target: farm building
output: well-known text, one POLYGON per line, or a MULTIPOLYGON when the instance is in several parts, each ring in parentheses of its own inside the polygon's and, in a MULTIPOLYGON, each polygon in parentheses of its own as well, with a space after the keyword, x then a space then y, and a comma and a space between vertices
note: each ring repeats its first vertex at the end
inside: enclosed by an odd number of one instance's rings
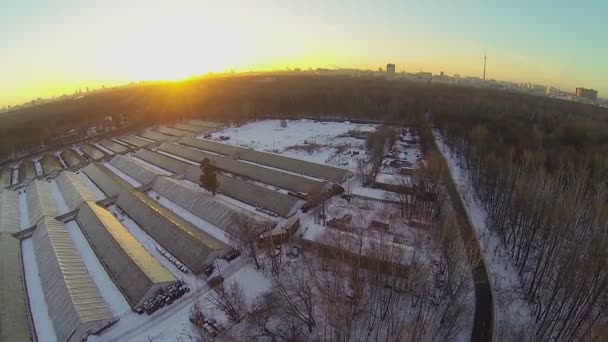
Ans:
POLYGON ((46 155, 40 159, 40 163, 43 171, 44 176, 49 175, 60 171, 64 168, 63 167, 60 161, 53 155, 46 155))
POLYGON ((159 289, 163 289, 176 280, 134 237, 111 213, 93 202, 85 202, 80 205, 76 219, 92 248, 111 278, 123 294, 128 303, 134 308, 143 304, 144 301, 154 295, 159 289))
POLYGON ((109 197, 117 195, 116 204, 120 208, 164 248, 197 274, 202 272, 201 266, 216 257, 224 254, 229 249, 226 245, 193 226, 141 192, 135 190, 127 183, 101 165, 97 164, 90 164, 84 170, 85 174, 109 197))
POLYGON ((0 188, 7 188, 11 186, 12 184, 12 172, 13 172, 12 168, 8 167, 4 167, 0 169, 0 188))
POLYGON ((202 272, 201 266, 209 263, 215 258, 222 255, 228 250, 228 246, 190 224, 143 193, 133 190, 121 192, 116 200, 116 204, 145 231, 170 253, 172 254, 194 272, 198 274, 202 272))
POLYGON ((99 142, 100 145, 116 154, 124 154, 130 151, 127 147, 126 147, 111 140, 105 139, 104 139, 100 141, 99 142))
POLYGON ((67 167, 70 168, 74 169, 79 167, 85 164, 87 162, 82 157, 72 150, 70 149, 65 149, 65 150, 61 152, 60 156, 63 160, 67 167))
POLYGON ((124 136, 118 137, 117 139, 129 145, 136 147, 145 147, 150 145, 154 143, 153 142, 134 136, 130 135, 126 135, 124 136))
POLYGON ((203 140, 191 138, 185 138, 181 140, 182 144, 213 152, 223 154, 235 158, 271 167, 339 183, 341 183, 353 175, 350 171, 330 166, 293 158, 271 153, 256 151, 251 149, 219 143, 209 140, 203 140))
POLYGON ((268 229, 274 226, 274 222, 268 221, 260 216, 220 200, 215 197, 190 186, 184 184, 174 179, 165 177, 158 177, 152 185, 152 189, 195 215, 233 235, 237 234, 239 221, 244 217, 256 221, 261 231, 268 229))
POLYGON ((342 260, 353 263, 357 263, 363 267, 377 269, 392 273, 398 273, 406 275, 414 256, 414 251, 413 247, 400 244, 386 240, 382 241, 368 236, 359 235, 351 232, 341 231, 336 229, 312 225, 307 227, 302 234, 301 241, 304 247, 327 257, 342 260))
POLYGON ((111 176, 113 175, 110 170, 107 170, 103 165, 91 163, 84 168, 83 171, 107 197, 112 197, 116 196, 123 191, 133 186, 116 176, 111 176))
POLYGON ((324 184, 319 181, 284 172, 236 160, 229 157, 224 157, 183 146, 174 144, 164 143, 158 149, 199 163, 206 158, 210 160, 215 167, 223 171, 231 173, 287 190, 295 192, 310 193, 323 188, 324 184))
POLYGON ((20 165, 18 169, 18 184, 21 184, 29 180, 33 180, 37 177, 36 170, 35 166, 33 161, 29 160, 23 160, 20 165))
MULTIPOLYGON (((256 207, 260 207, 284 217, 289 217, 295 214, 302 205, 303 201, 295 197, 254 184, 234 177, 218 174, 217 177, 219 185, 218 192, 256 207)), ((199 167, 193 166, 187 170, 185 178, 193 182, 198 183, 202 172, 199 167)))
MULTIPOLYGON (((304 203, 302 201, 294 197, 236 178, 219 174, 217 175, 219 186, 218 192, 256 207, 260 207, 284 217, 289 217, 297 212, 298 208, 304 203)), ((176 159, 154 152, 142 149, 137 152, 135 156, 141 159, 175 174, 182 175, 187 179, 198 184, 202 172, 199 166, 192 165, 176 159)), ((123 170, 124 172, 137 179, 135 176, 123 170)))
POLYGON ((393 192, 376 189, 361 187, 354 187, 351 194, 353 200, 375 201, 373 202, 389 203, 400 204, 399 194, 393 192))
POLYGON ((167 140, 171 138, 170 136, 153 131, 149 130, 145 130, 139 134, 137 135, 143 138, 152 140, 158 142, 162 142, 167 140))
POLYGON ((175 174, 181 175, 185 174, 187 169, 193 165, 184 162, 180 160, 175 159, 162 154, 145 149, 141 149, 136 152, 134 156, 138 158, 175 174))
POLYGON ((49 312, 57 337, 58 341, 84 341, 88 335, 97 333, 114 322, 114 318, 87 270, 64 224, 48 216, 41 218, 32 236, 36 259, 40 272, 40 277, 49 312))
POLYGON ((413 178, 409 176, 396 174, 392 174, 378 173, 374 180, 374 187, 375 187, 389 191, 405 193, 413 193, 413 178))
POLYGON ((157 129, 158 132, 162 134, 178 137, 182 137, 191 134, 191 132, 186 131, 172 128, 165 126, 159 126, 157 129))
POLYGON ((83 203, 89 201, 94 202, 98 201, 96 197, 83 182, 81 178, 76 174, 72 172, 64 171, 56 179, 56 183, 61 192, 66 203, 70 211, 78 208, 83 203))
POLYGON ((161 173, 141 163, 136 161, 128 156, 117 155, 110 160, 110 164, 122 171, 136 180, 142 184, 148 183, 161 173))
POLYGON ((224 126, 224 124, 223 123, 204 121, 200 120, 196 120, 192 119, 194 120, 188 120, 188 122, 190 125, 194 125, 209 128, 218 128, 224 126))
POLYGON ((21 250, 20 241, 11 235, 19 230, 19 222, 18 193, 0 189, 0 305, 0 341, 33 341, 27 295, 24 285, 24 277, 21 258, 21 250))
POLYGON ((28 186, 26 194, 27 205, 30 225, 35 225, 44 217, 55 217, 59 215, 59 212, 57 208, 49 185, 47 182, 36 180, 28 186))
POLYGON ((190 132, 197 133, 202 133, 210 130, 208 128, 204 128, 200 126, 185 124, 176 124, 172 126, 174 128, 190 132))
POLYGON ((93 146, 88 144, 84 144, 80 146, 82 151, 90 160, 97 161, 101 160, 107 156, 104 152, 93 146))

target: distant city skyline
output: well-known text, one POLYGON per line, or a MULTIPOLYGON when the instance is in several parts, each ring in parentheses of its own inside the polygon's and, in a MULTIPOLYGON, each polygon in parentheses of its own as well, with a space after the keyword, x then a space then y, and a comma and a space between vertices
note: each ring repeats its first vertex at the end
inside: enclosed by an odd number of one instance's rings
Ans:
POLYGON ((515 1, 490 3, 472 0, 459 2, 377 1, 330 1, 312 0, 305 3, 273 0, 248 1, 231 1, 221 4, 207 0, 143 1, 58 1, 25 0, 4 2, 0 17, 0 45, 4 49, 0 67, 0 106, 20 104, 40 97, 44 98, 73 93, 75 89, 96 88, 146 80, 168 80, 233 69, 240 71, 322 68, 342 67, 374 70, 389 63, 396 64, 396 72, 414 72, 423 71, 483 78, 484 49, 487 53, 486 78, 547 85, 573 93, 577 87, 597 89, 601 98, 608 95, 608 46, 603 43, 608 25, 602 16, 608 9, 607 2, 587 3, 584 7, 565 1, 515 1))

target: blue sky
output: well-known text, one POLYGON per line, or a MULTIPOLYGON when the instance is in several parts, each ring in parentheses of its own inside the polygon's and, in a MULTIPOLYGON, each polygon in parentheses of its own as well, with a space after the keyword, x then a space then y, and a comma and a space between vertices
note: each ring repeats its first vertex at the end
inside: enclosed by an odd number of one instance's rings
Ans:
POLYGON ((395 63, 399 71, 426 71, 481 76, 484 48, 488 54, 488 76, 492 78, 552 85, 572 91, 577 85, 598 89, 601 96, 608 96, 608 46, 606 36, 608 32, 608 1, 354 1, 276 1, 272 0, 240 1, 173 0, 169 1, 68 1, 4 0, 0 6, 0 43, 2 47, 0 69, 0 106, 22 102, 34 98, 73 92, 76 87, 109 85, 147 79, 172 79, 211 71, 265 69, 292 67, 354 67, 374 69, 389 62, 395 63))

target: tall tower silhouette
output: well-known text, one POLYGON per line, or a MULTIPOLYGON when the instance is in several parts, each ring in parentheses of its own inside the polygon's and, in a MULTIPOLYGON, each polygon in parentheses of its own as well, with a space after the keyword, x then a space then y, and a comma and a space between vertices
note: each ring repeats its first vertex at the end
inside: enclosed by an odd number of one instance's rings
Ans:
POLYGON ((483 80, 487 79, 486 78, 486 60, 487 58, 486 51, 484 48, 484 63, 483 76, 483 80))

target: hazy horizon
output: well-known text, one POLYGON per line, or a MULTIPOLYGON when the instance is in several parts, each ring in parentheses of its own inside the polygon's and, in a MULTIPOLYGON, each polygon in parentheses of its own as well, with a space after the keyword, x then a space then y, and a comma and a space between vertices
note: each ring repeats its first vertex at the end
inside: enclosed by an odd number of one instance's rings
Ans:
POLYGON ((397 71, 415 72, 424 71, 482 77, 483 53, 487 49, 488 59, 487 77, 500 80, 544 84, 570 91, 579 86, 597 89, 603 98, 608 92, 606 59, 608 47, 601 43, 608 24, 601 18, 608 8, 606 3, 575 4, 563 1, 539 1, 532 4, 524 1, 490 4, 479 1, 425 3, 404 1, 310 1, 305 3, 277 1, 243 2, 176 1, 151 3, 137 0, 126 3, 112 0, 101 3, 90 1, 73 3, 63 0, 52 2, 26 0, 2 5, 0 39, 3 49, 3 61, 0 65, 0 106, 19 104, 38 97, 46 98, 72 92, 77 88, 111 86, 146 80, 170 80, 232 69, 239 71, 266 71, 290 68, 354 68, 375 70, 389 62, 397 64, 397 71))

